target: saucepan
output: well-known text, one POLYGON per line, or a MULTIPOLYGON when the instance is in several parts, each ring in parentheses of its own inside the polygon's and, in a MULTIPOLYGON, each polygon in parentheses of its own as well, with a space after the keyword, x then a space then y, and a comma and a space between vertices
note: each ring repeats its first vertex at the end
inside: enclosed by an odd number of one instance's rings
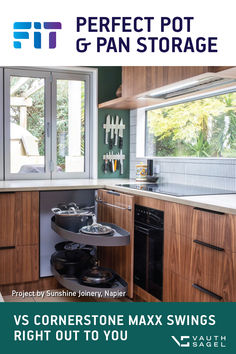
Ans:
POLYGON ((68 207, 66 210, 64 206, 53 208, 51 210, 55 216, 55 222, 58 226, 70 231, 74 232, 78 232, 78 230, 85 226, 91 225, 93 222, 94 213, 93 213, 91 208, 85 208, 81 209, 77 206, 76 205, 72 206, 68 205, 68 207))

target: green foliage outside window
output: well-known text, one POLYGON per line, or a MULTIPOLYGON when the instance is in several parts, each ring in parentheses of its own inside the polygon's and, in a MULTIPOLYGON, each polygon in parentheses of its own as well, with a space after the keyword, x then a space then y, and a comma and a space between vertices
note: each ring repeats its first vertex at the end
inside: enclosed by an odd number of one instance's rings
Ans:
POLYGON ((226 94, 202 99, 148 111, 146 121, 146 156, 153 156, 214 157, 236 157, 236 92, 226 94))

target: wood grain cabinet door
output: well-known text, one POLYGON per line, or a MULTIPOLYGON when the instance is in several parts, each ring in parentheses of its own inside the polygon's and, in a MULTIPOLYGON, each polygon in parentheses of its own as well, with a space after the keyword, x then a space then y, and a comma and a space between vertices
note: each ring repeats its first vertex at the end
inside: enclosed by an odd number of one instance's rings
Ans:
POLYGON ((15 232, 14 234, 15 228, 15 193, 0 193, 0 247, 5 247, 14 246, 15 244, 15 232))
POLYGON ((180 276, 173 271, 167 270, 166 285, 164 289, 164 301, 167 302, 218 302, 222 301, 218 298, 214 297, 202 289, 194 287, 194 283, 190 279, 186 279, 180 276))
POLYGON ((112 269, 118 273, 128 284, 128 295, 131 299, 133 296, 133 273, 134 251, 134 197, 126 194, 114 192, 106 190, 99 190, 97 197, 101 202, 98 205, 98 222, 107 222, 115 224, 127 230, 130 234, 130 243, 128 246, 116 247, 100 247, 99 252, 99 258, 102 266, 112 269))
POLYGON ((7 249, 0 249, 0 283, 1 285, 12 284, 15 282, 15 278, 16 264, 15 260, 16 256, 16 252, 15 248, 11 248, 7 249))
POLYGON ((220 247, 231 252, 236 252, 236 216, 232 215, 228 215, 223 213, 204 209, 194 208, 193 214, 192 237, 194 239, 205 242, 214 246, 220 247))
POLYGON ((39 243, 39 192, 16 192, 16 225, 15 229, 16 245, 35 245, 39 243))
POLYGON ((35 281, 39 279, 39 261, 38 246, 22 246, 17 248, 5 249, 0 249, 0 285, 14 284, 18 283, 29 282, 35 281))
POLYGON ((218 296, 219 301, 236 301, 236 294, 235 290, 236 286, 236 253, 232 253, 219 248, 212 248, 203 244, 195 243, 193 240, 190 271, 189 278, 192 282, 194 284, 201 287, 205 290, 212 294, 211 297, 218 296))
MULTIPOLYGON (((190 271, 192 252, 192 242, 191 238, 172 232, 168 230, 164 230, 164 268, 175 272, 181 276, 185 278, 190 278, 190 271)), ((165 271, 164 273, 164 287, 165 285, 165 271)))
POLYGON ((122 96, 127 97, 134 96, 141 93, 162 87, 163 86, 171 84, 208 72, 214 72, 217 70, 213 67, 201 66, 197 66, 181 67, 175 66, 171 67, 153 66, 148 67, 144 66, 123 66, 122 69, 122 96))
POLYGON ((192 227, 193 211, 193 207, 171 202, 166 202, 165 205, 165 219, 164 230, 167 230, 173 233, 186 236, 191 238, 192 236, 192 227))
POLYGON ((39 192, 17 192, 15 193, 0 193, 0 284, 3 285, 35 281, 39 279, 39 192))

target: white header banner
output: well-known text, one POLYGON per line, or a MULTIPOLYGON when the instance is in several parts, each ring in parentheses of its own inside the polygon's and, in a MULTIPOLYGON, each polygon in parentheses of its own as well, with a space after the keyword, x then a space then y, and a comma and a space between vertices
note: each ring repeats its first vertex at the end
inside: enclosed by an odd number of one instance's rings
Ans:
POLYGON ((162 65, 175 66, 180 65, 235 66, 236 46, 234 37, 236 24, 235 17, 235 0, 229 0, 225 2, 200 0, 194 2, 185 0, 172 1, 166 0, 162 2, 154 0, 136 1, 120 0, 116 2, 103 0, 95 1, 75 1, 43 0, 39 1, 20 0, 3 2, 0 14, 0 25, 1 47, 0 66, 57 66, 130 65, 162 65))

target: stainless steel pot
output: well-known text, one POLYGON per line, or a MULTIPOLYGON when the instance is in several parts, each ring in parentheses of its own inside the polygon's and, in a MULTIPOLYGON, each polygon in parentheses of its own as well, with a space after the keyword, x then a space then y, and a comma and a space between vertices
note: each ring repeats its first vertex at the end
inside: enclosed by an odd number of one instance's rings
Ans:
POLYGON ((58 226, 70 231, 74 232, 78 232, 83 226, 91 225, 93 223, 93 219, 94 215, 90 210, 83 209, 79 209, 74 207, 71 207, 67 210, 62 210, 59 208, 53 208, 50 210, 54 213, 55 217, 55 222, 58 226))
POLYGON ((109 270, 105 268, 95 265, 95 266, 90 269, 89 269, 81 276, 80 280, 82 284, 92 286, 100 285, 104 285, 114 280, 114 274, 109 270))
POLYGON ((76 250, 70 251, 64 250, 55 252, 51 257, 51 263, 58 272, 64 276, 71 277, 79 277, 82 273, 84 271, 87 269, 92 268, 95 263, 95 259, 90 253, 83 250, 77 249, 76 250))

